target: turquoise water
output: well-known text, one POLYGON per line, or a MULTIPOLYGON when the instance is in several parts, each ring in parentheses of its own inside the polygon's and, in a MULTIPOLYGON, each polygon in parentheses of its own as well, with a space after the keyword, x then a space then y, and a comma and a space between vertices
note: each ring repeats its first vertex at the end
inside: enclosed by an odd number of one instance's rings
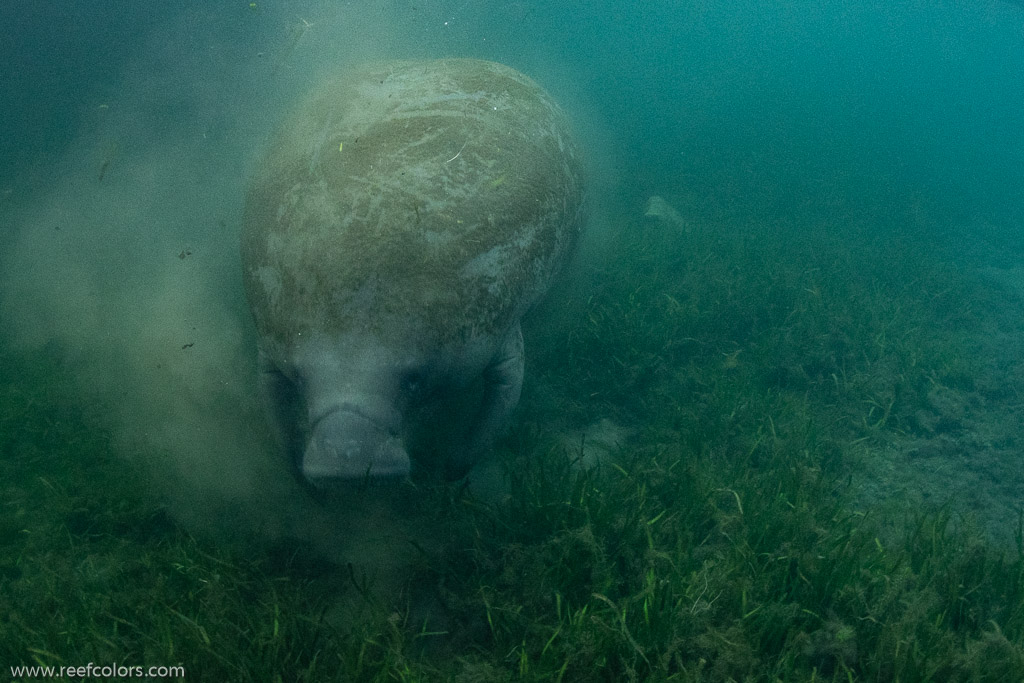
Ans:
MULTIPOLYGON (((203 3, 156 7, 127 3, 66 3, 4 8, 4 56, 5 128, 2 172, 8 189, 36 165, 60 156, 105 101, 160 110, 174 122, 248 104, 251 118, 273 120, 273 101, 290 95, 313 73, 349 59, 386 56, 465 55, 504 61, 535 76, 604 130, 595 149, 620 176, 621 192, 641 194, 678 177, 698 196, 762 212, 767 187, 785 188, 790 199, 813 204, 832 183, 842 185, 845 200, 895 201, 915 192, 961 215, 984 210, 1011 216, 1022 156, 1019 75, 1022 66, 1020 5, 988 0, 976 3, 696 3, 652 2, 634 5, 424 2, 358 3, 203 3)), ((231 119, 233 146, 245 145, 245 122, 231 119)))

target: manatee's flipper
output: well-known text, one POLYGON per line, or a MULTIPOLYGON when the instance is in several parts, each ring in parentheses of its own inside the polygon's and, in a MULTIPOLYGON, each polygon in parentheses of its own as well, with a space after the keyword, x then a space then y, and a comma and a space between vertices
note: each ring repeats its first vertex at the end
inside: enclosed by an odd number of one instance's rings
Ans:
POLYGON ((301 412, 300 395, 294 383, 283 374, 264 352, 260 351, 258 361, 258 370, 262 396, 270 421, 271 428, 277 441, 289 456, 289 461, 295 469, 296 474, 300 473, 301 459, 304 439, 300 427, 299 416, 301 412))
POLYGON ((495 437, 506 425, 520 397, 524 371, 524 346, 520 323, 516 322, 507 334, 494 357, 483 373, 484 389, 480 408, 468 432, 464 449, 453 457, 448 473, 450 478, 459 478, 465 475, 478 459, 492 444, 495 437))

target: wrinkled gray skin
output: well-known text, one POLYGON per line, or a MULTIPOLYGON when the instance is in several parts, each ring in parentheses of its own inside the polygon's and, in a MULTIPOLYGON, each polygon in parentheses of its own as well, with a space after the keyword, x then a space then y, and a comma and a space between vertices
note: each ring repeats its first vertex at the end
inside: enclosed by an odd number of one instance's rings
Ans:
POLYGON ((411 469, 408 445, 415 440, 412 415, 428 414, 427 430, 459 430, 439 466, 451 476, 461 476, 486 451, 519 399, 524 361, 520 317, 540 298, 576 240, 584 218, 580 159, 561 110, 537 84, 509 67, 474 59, 375 63, 349 73, 315 91, 284 124, 247 196, 241 246, 246 291, 257 327, 261 378, 275 429, 305 480, 319 486, 352 479, 406 476, 411 469), (445 422, 451 398, 474 399, 468 420, 445 422))

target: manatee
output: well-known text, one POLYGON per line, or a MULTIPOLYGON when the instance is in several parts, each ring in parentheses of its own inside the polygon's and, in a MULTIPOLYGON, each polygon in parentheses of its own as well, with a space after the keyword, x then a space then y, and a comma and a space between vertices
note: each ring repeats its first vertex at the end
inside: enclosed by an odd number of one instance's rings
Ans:
POLYGON ((566 116, 549 94, 528 77, 504 65, 470 58, 424 61, 396 61, 360 66, 323 83, 287 118, 251 183, 244 211, 241 245, 244 284, 257 334, 259 376, 273 427, 301 478, 318 487, 360 479, 404 477, 421 466, 456 478, 465 474, 490 447, 519 400, 525 363, 520 318, 540 299, 571 252, 585 219, 582 162, 566 116), (431 441, 422 432, 444 432, 445 449, 418 446, 431 441))

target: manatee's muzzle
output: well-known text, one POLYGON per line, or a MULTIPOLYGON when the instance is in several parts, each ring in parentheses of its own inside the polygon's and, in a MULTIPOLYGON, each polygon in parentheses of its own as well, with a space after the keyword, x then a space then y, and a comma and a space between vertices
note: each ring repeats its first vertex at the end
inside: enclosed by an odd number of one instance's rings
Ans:
POLYGON ((301 470, 303 477, 314 486, 325 487, 335 483, 364 479, 400 478, 408 475, 410 471, 410 460, 403 446, 400 438, 361 413, 347 409, 339 409, 326 414, 315 422, 309 442, 302 459, 301 470))

